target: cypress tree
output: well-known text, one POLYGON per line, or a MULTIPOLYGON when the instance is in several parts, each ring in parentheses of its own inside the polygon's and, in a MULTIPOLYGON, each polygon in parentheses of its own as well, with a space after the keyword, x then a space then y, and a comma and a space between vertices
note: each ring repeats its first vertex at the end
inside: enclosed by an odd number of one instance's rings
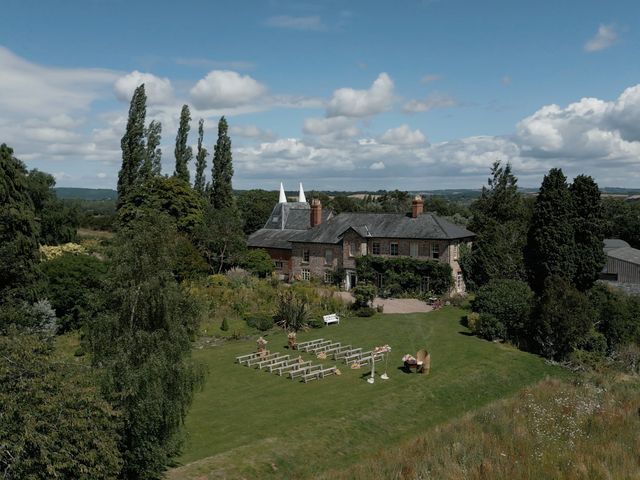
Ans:
POLYGON ((572 281, 576 270, 575 265, 574 219, 572 199, 566 179, 561 169, 554 168, 545 176, 535 203, 525 251, 525 260, 529 276, 530 285, 534 291, 540 293, 544 287, 546 278, 556 275, 572 281))
POLYGON ((591 176, 581 175, 575 178, 570 188, 574 214, 575 263, 576 267, 573 282, 577 289, 584 292, 592 287, 601 272, 605 262, 605 257, 603 249, 604 231, 604 213, 598 186, 591 176))
POLYGON ((224 115, 220 120, 218 126, 218 139, 214 151, 212 170, 211 203, 216 209, 231 208, 234 204, 232 185, 233 168, 232 163, 231 141, 228 135, 228 125, 224 115))
POLYGON ((130 105, 127 125, 125 133, 121 140, 122 158, 122 165, 119 173, 117 190, 118 192, 118 209, 123 203, 125 198, 135 187, 141 183, 140 172, 143 167, 146 155, 145 138, 146 96, 144 84, 141 84, 134 92, 130 105))
POLYGON ((146 136, 147 142, 145 164, 145 170, 150 171, 149 176, 157 176, 161 175, 161 159, 162 151, 159 147, 161 139, 162 127, 161 123, 154 120, 151 122, 146 130, 146 136))
POLYGON ((174 176, 183 180, 189 184, 190 178, 188 164, 191 160, 193 155, 191 147, 187 145, 188 136, 190 128, 190 123, 191 119, 190 112, 188 105, 183 105, 181 112, 178 132, 176 138, 175 151, 175 158, 176 160, 174 176))
POLYGON ((196 175, 194 183, 194 189, 203 196, 205 192, 205 177, 204 172, 206 168, 206 158, 208 154, 207 149, 203 145, 203 132, 204 120, 200 118, 198 129, 198 139, 196 161, 196 175))

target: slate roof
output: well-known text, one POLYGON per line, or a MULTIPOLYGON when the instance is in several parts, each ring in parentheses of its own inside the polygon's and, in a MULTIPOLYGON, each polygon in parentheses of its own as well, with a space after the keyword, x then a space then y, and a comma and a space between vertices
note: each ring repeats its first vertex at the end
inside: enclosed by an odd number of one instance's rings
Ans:
POLYGON ((628 262, 636 265, 640 265, 640 250, 634 248, 628 247, 622 247, 607 251, 606 254, 609 257, 620 260, 628 262))
POLYGON ((292 230, 288 229, 284 230, 280 230, 263 228, 250 235, 247 241, 247 245, 250 247, 259 248, 273 248, 290 250, 292 247, 290 241, 291 237, 301 232, 298 230, 292 230))
POLYGON ((342 213, 313 228, 297 234, 291 238, 291 242, 318 243, 324 243, 335 244, 339 242, 346 231, 352 229, 364 238, 432 239, 457 239, 475 237, 474 233, 468 230, 432 213, 424 213, 416 218, 403 214, 353 213, 342 213))
POLYGON ((605 253, 613 249, 615 249, 625 247, 630 247, 630 246, 626 241, 619 239, 604 239, 604 247, 605 253))

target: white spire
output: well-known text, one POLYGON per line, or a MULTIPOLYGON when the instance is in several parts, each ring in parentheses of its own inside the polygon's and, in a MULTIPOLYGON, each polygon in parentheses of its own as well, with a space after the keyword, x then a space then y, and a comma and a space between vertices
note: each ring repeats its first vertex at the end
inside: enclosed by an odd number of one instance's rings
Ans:
POLYGON ((287 203, 287 200, 283 185, 282 181, 280 184, 280 186, 279 203, 287 203))
POLYGON ((300 183, 299 186, 299 193, 298 202, 302 202, 305 203, 307 202, 306 199, 303 188, 302 183, 300 183))

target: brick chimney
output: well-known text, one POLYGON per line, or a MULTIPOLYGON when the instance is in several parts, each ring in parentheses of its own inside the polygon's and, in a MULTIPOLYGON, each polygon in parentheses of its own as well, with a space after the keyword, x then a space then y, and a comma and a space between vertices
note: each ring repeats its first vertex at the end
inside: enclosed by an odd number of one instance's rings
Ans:
POLYGON ((322 208, 321 203, 319 199, 312 199, 311 205, 310 222, 310 226, 313 227, 322 223, 322 208))
POLYGON ((412 218, 416 218, 423 213, 424 202, 421 196, 417 195, 418 196, 415 196, 412 202, 412 218))

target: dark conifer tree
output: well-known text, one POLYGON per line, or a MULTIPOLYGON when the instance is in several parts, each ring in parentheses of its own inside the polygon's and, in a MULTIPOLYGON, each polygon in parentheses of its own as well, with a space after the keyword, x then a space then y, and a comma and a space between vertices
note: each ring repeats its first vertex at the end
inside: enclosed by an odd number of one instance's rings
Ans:
POLYGON ((584 292, 592 287, 601 272, 605 262, 605 257, 603 249, 604 231, 604 215, 599 188, 591 176, 580 175, 574 179, 570 189, 573 204, 574 218, 575 264, 576 268, 573 281, 577 289, 584 292))
POLYGON ((188 164, 191 160, 193 155, 191 147, 187 145, 188 136, 190 128, 190 123, 191 119, 190 112, 188 105, 183 105, 181 112, 178 132, 176 137, 175 154, 176 162, 174 176, 183 180, 189 184, 190 178, 188 164))
POLYGON ((541 292, 548 277, 555 275, 572 281, 576 272, 575 263, 574 218, 572 199, 566 179, 561 169, 554 168, 545 176, 535 203, 525 251, 525 260, 529 276, 530 285, 535 292, 541 292))
POLYGON ((211 204, 217 209, 231 208, 234 204, 232 185, 233 168, 232 163, 231 141, 228 135, 228 125, 224 115, 220 120, 218 126, 218 139, 214 151, 212 170, 211 189, 211 204))
POLYGON ((204 120, 200 118, 198 129, 198 139, 196 159, 196 175, 194 183, 194 189, 203 196, 205 192, 205 180, 206 158, 208 155, 208 151, 203 145, 203 136, 204 120))
POLYGON ((122 165, 119 172, 118 183, 118 208, 122 205, 127 195, 137 186, 141 183, 140 172, 143 167, 146 155, 145 136, 146 97, 144 83, 135 89, 130 105, 126 131, 121 141, 122 157, 122 165))
POLYGON ((149 172, 149 176, 159 176, 161 173, 161 158, 162 152, 159 146, 161 141, 162 126, 161 123, 154 120, 151 122, 146 130, 146 147, 145 170, 149 172))

